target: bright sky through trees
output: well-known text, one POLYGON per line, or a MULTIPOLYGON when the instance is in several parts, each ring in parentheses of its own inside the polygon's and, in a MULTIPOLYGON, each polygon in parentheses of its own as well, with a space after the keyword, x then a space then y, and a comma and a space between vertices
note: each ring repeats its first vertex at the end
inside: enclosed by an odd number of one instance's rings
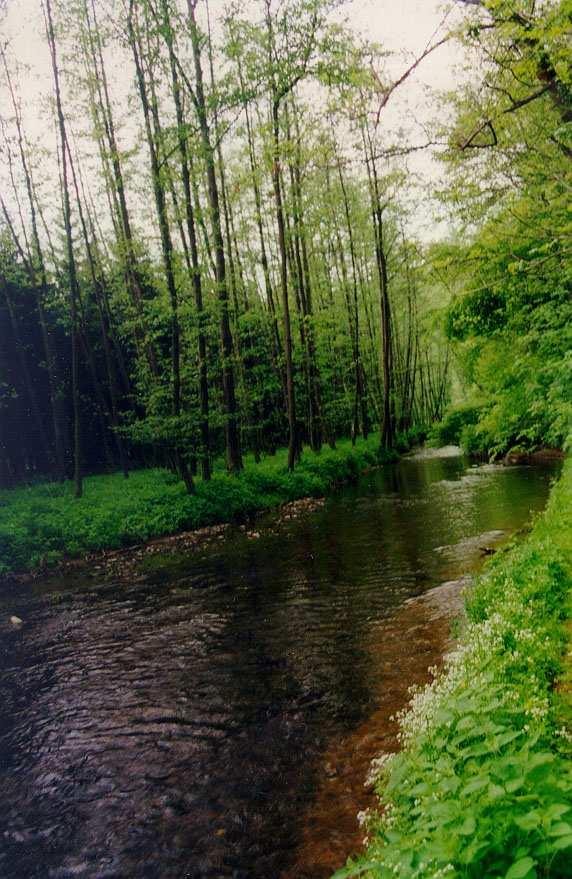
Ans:
MULTIPOLYGON (((342 4, 331 19, 345 22, 361 37, 379 44, 387 54, 383 64, 391 80, 398 79, 428 46, 439 41, 467 12, 459 3, 436 0, 403 0, 397 4, 389 0, 350 0, 342 4)), ((449 41, 427 56, 402 87, 396 89, 383 112, 382 123, 386 143, 404 148, 423 145, 431 140, 430 130, 439 111, 437 94, 454 89, 463 77, 461 69, 462 53, 454 41, 449 41)), ((22 111, 28 136, 35 137, 44 147, 55 134, 45 100, 51 89, 49 57, 43 31, 43 22, 39 0, 4 0, 5 11, 2 31, 11 52, 22 66, 19 77, 19 90, 22 97, 22 111)), ((411 153, 406 163, 413 175, 421 175, 418 189, 412 176, 410 181, 417 197, 441 174, 440 164, 434 160, 434 148, 430 147, 411 153)), ((133 74, 132 68, 111 55, 109 71, 115 94, 124 96, 132 86, 133 74)), ((429 209, 417 214, 415 221, 418 234, 428 241, 447 233, 447 225, 435 224, 429 209)), ((218 35, 220 18, 229 4, 226 0, 211 0, 209 6, 213 36, 218 35)), ((79 116, 73 122, 73 128, 80 128, 86 122, 79 116)), ((204 22, 204 6, 200 3, 197 17, 204 22)))

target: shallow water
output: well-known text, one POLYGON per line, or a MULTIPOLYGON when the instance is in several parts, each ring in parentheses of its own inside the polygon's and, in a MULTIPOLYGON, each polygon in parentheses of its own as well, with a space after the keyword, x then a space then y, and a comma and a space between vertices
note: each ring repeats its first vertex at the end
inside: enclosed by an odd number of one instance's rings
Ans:
POLYGON ((408 684, 427 679, 427 669, 446 647, 449 619, 460 607, 457 585, 434 588, 479 567, 485 551, 528 522, 532 511, 543 509, 555 467, 471 467, 451 450, 448 454, 414 457, 372 473, 332 497, 322 510, 278 525, 271 515, 258 522, 255 540, 236 529, 223 542, 176 561, 129 585, 53 580, 0 594, 0 790, 4 818, 0 834, 0 876, 16 879, 31 877, 126 877, 271 879, 290 876, 318 879, 341 865, 360 840, 354 815, 364 796, 363 779, 368 761, 378 750, 391 749, 395 731, 388 717, 405 702, 408 684), (11 614, 24 620, 19 629, 9 624, 11 614))

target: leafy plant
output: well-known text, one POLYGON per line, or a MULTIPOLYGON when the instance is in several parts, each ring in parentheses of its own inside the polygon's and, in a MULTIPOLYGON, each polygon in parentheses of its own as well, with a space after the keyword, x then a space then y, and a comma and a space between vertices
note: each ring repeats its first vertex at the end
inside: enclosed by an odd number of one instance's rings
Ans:
MULTIPOLYGON (((87 477, 86 482, 86 497, 72 502, 73 487, 71 483, 45 484, 0 492, 0 575, 55 563, 63 556, 80 556, 89 552, 126 546, 180 531, 228 521, 241 521, 258 511, 303 497, 324 495, 335 486, 355 479, 366 469, 395 459, 395 453, 380 450, 379 435, 371 435, 367 441, 359 439, 353 447, 349 440, 339 442, 336 449, 323 449, 319 455, 308 451, 294 472, 288 472, 285 449, 257 464, 251 459, 246 459, 244 471, 239 478, 228 476, 221 461, 211 481, 197 481, 195 494, 188 495, 182 482, 167 470, 153 469, 134 471, 126 483, 121 474, 87 477)), ((405 434, 401 441, 404 448, 411 440, 405 434)))
POLYGON ((567 878, 572 854, 572 767, 566 757, 571 732, 562 726, 562 710, 554 696, 553 681, 561 669, 566 636, 562 621, 569 612, 572 581, 572 464, 569 460, 560 483, 554 489, 548 509, 525 542, 496 557, 467 596, 467 622, 458 647, 447 659, 444 671, 430 685, 414 694, 410 707, 400 716, 402 753, 377 761, 374 771, 383 811, 368 818, 369 845, 365 857, 335 874, 335 879, 360 875, 379 879, 460 876, 476 879, 534 879, 541 876, 567 878))

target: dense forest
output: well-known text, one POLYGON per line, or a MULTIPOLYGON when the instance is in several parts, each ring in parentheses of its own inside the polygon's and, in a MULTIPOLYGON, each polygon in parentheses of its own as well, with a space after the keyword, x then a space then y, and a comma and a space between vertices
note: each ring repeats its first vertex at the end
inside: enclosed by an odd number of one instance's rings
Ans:
POLYGON ((489 455, 541 445, 562 445, 571 413, 569 220, 571 91, 567 33, 571 13, 567 2, 464 4, 457 25, 447 30, 447 18, 426 49, 393 78, 386 72, 384 47, 364 41, 339 15, 339 4, 320 0, 235 4, 214 20, 207 3, 148 0, 43 2, 41 8, 50 64, 45 110, 56 137, 29 133, 22 89, 27 75, 8 42, 2 47, 2 189, 0 303, 0 483, 6 487, 41 477, 74 478, 76 495, 82 495, 82 474, 158 464, 176 471, 192 493, 196 474, 208 481, 215 458, 224 455, 229 472, 240 473, 245 451, 259 458, 287 444, 289 469, 310 449, 379 430, 381 445, 388 449, 412 427, 427 431, 454 402, 436 438, 462 442, 470 452, 489 455), (469 72, 453 94, 444 95, 426 145, 389 139, 383 123, 386 107, 433 51, 449 40, 461 41, 469 72), (406 163, 412 152, 435 149, 446 171, 434 193, 416 192, 406 163), (446 238, 430 243, 415 236, 419 216, 437 204, 448 221, 446 238))

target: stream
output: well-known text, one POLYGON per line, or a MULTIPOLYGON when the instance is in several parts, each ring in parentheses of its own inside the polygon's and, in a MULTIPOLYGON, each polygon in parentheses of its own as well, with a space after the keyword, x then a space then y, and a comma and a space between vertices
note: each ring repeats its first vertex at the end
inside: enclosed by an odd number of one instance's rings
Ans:
POLYGON ((396 750, 394 713, 405 705, 409 685, 429 680, 428 666, 437 664, 450 642, 450 621, 460 611, 462 586, 490 552, 543 508, 558 464, 529 467, 472 466, 454 448, 417 454, 368 474, 331 496, 321 509, 288 520, 271 513, 257 520, 254 532, 232 528, 224 539, 189 555, 166 558, 127 584, 58 576, 24 587, 0 586, 0 876, 4 879, 61 879, 65 877, 157 879, 324 879, 358 849, 363 835, 356 822, 356 811, 373 804, 372 794, 363 786, 369 762, 379 751, 396 750), (9 624, 11 614, 24 620, 19 628, 9 624))

